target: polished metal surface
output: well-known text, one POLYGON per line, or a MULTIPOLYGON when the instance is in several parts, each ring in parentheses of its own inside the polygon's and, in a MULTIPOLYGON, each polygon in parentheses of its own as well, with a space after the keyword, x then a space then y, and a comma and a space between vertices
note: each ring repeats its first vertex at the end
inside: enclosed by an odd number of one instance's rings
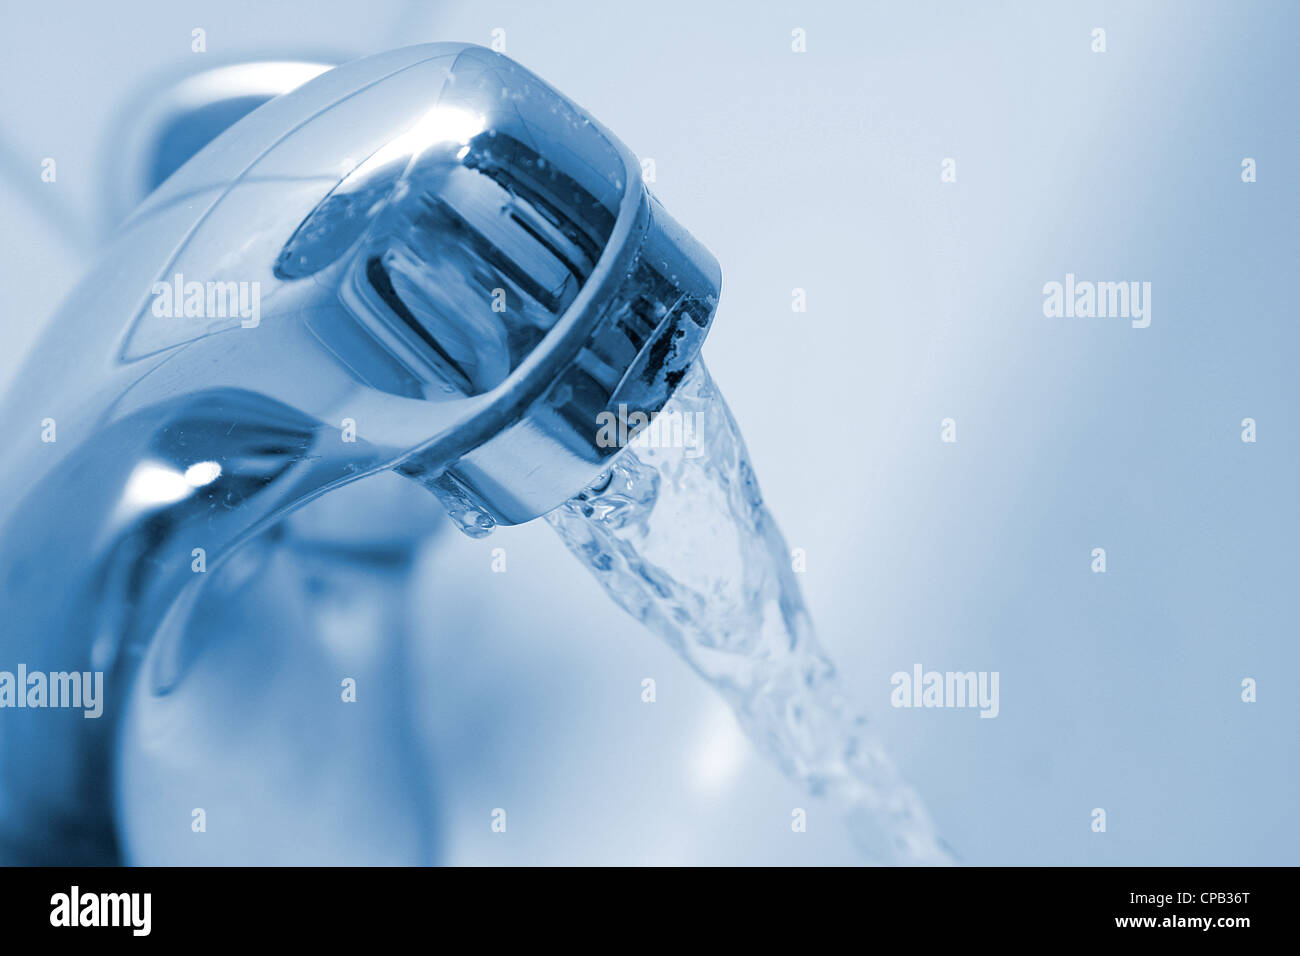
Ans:
MULTIPOLYGON (((5 419, 20 429, 0 463, 0 651, 35 672, 104 671, 104 715, 87 720, 80 710, 8 710, 0 743, 1 855, 10 860, 93 862, 117 857, 110 798, 112 737, 143 652, 164 639, 181 640, 208 578, 195 564, 200 551, 209 571, 308 503, 365 477, 393 470, 433 492, 470 534, 540 516, 586 486, 619 449, 597 441, 600 413, 657 412, 694 359, 713 315, 721 280, 717 264, 647 193, 632 154, 591 117, 514 62, 472 45, 437 44, 394 51, 337 67, 255 110, 207 145, 144 202, 50 325, 3 404, 5 419)), ((163 668, 140 676, 164 693, 171 675, 163 668)), ((344 520, 340 534, 376 534, 344 520)))
POLYGON ((121 224, 151 192, 220 133, 269 100, 288 93, 336 65, 343 58, 317 57, 227 62, 191 74, 154 76, 145 88, 125 101, 114 118, 105 151, 102 196, 104 219, 110 230, 121 224))

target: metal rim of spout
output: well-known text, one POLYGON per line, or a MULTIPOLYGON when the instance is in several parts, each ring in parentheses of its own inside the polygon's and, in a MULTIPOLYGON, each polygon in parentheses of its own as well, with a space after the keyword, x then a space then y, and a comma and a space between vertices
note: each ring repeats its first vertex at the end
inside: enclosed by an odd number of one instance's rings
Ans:
MULTIPOLYGON (((457 94, 488 119, 451 159, 400 156, 396 162, 368 157, 343 179, 301 225, 280 256, 288 277, 317 275, 321 264, 297 265, 317 255, 334 256, 332 230, 351 242, 346 258, 366 261, 367 271, 354 264, 343 284, 343 299, 363 327, 403 324, 423 338, 413 348, 433 347, 449 363, 436 338, 465 311, 465 327, 486 324, 474 296, 463 293, 449 322, 439 315, 425 321, 411 312, 446 310, 450 293, 430 307, 448 267, 445 235, 459 228, 457 255, 476 242, 489 251, 459 264, 462 273, 486 271, 503 288, 511 282, 511 248, 531 239, 534 247, 514 255, 580 259, 582 253, 566 240, 602 228, 581 220, 605 212, 569 174, 579 169, 602 187, 621 184, 617 215, 589 271, 546 333, 484 397, 486 403, 468 419, 419 447, 395 467, 429 487, 451 511, 477 512, 482 525, 521 523, 548 512, 591 482, 620 449, 599 442, 601 415, 643 421, 660 410, 698 352, 717 305, 722 277, 716 259, 670 217, 644 186, 639 162, 628 148, 578 106, 510 59, 468 44, 457 49, 446 88, 432 101, 431 115, 443 109, 444 98, 457 94), (503 206, 497 219, 463 208, 484 202, 457 177, 474 168, 483 188, 484 167, 496 167, 503 206), (502 98, 525 99, 527 109, 569 118, 568 140, 538 129, 520 106, 478 102, 484 88, 500 82, 502 98), (414 305, 402 301, 383 265, 398 246, 405 261, 405 279, 417 288, 414 305), (528 221, 512 235, 500 222, 520 215, 528 221), (458 69, 469 76, 472 94, 457 88, 458 69), (502 142, 514 143, 504 164, 496 155, 502 142), (378 196, 380 200, 359 215, 356 207, 378 196), (441 232, 427 225, 437 208, 441 232), (366 221, 359 235, 355 232, 354 218, 366 221)), ((472 291, 481 293, 491 283, 478 275, 472 291)), ((506 336, 501 328, 483 334, 506 336)))

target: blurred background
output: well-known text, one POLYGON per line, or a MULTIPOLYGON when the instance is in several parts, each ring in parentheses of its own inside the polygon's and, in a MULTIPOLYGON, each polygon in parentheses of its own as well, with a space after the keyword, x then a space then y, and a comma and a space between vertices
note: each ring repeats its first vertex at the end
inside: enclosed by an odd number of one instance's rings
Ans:
MULTIPOLYGON (((700 3, 671 0, 624 8, 597 2, 223 2, 5 4, 0 45, 1 380, 6 381, 46 319, 106 241, 130 104, 189 73, 246 58, 344 60, 398 46, 446 39, 497 45, 597 116, 656 170, 652 189, 724 265, 724 297, 704 355, 743 428, 769 505, 808 564, 801 580, 824 646, 962 861, 980 864, 1294 864, 1300 861, 1300 701, 1294 608, 1300 445, 1295 367, 1300 148, 1294 44, 1300 12, 1292 3, 700 3), (924 668, 1000 672, 1001 713, 890 708, 891 673, 924 668), (1044 318, 1042 286, 1070 272, 1082 279, 1151 282, 1151 321, 1044 318), (1241 702, 1242 679, 1257 680, 1258 702, 1241 702), (956 420, 957 442, 940 442, 942 419, 956 420), (57 159, 57 182, 40 180, 45 157, 57 159), (1240 440, 1245 417, 1257 421, 1258 442, 1240 440), (1107 573, 1091 572, 1096 547, 1107 549, 1107 573), (1243 158, 1256 159, 1258 181, 1242 182, 1243 158), (1096 807, 1107 810, 1107 833, 1090 829, 1096 807), (191 52, 194 28, 206 30, 206 53, 191 52), (940 181, 944 159, 955 159, 956 182, 940 181)), ((336 788, 390 794, 347 817, 316 812, 314 792, 276 791, 276 775, 223 743, 220 725, 167 772, 135 760, 121 809, 134 862, 375 861, 419 832, 423 859, 452 864, 850 864, 859 862, 836 815, 758 758, 725 707, 671 652, 614 606, 541 521, 472 541, 445 527, 426 547, 397 724, 316 757, 336 788), (186 807, 226 802, 259 820, 249 828, 151 839, 148 826, 173 797, 186 807), (791 807, 809 808, 807 833, 791 832, 791 807), (490 831, 492 809, 508 809, 508 833, 490 831), (492 549, 506 548, 508 573, 491 573, 492 549), (640 701, 645 677, 658 682, 655 704, 640 701)), ((295 746, 292 719, 256 728, 295 746)), ((288 622, 285 639, 302 661, 313 649, 288 622)))

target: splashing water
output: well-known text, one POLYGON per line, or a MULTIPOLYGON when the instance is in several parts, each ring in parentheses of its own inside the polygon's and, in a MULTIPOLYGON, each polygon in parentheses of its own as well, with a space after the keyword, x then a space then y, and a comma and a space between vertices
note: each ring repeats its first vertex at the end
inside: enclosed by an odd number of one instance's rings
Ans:
POLYGON ((891 863, 944 864, 953 862, 915 792, 903 781, 861 717, 850 711, 838 686, 834 668, 817 643, 792 570, 785 541, 763 503, 738 427, 702 362, 698 359, 662 413, 628 445, 598 482, 547 516, 548 522, 618 604, 663 639, 727 699, 748 736, 791 777, 846 807, 849 830, 861 849, 873 860, 891 863))

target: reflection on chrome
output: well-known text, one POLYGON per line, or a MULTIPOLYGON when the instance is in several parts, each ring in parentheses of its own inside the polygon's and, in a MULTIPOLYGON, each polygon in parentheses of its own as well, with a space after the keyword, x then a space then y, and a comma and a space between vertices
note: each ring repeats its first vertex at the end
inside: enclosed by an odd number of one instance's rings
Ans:
POLYGON ((384 553, 380 528, 397 540, 429 533, 428 524, 377 520, 393 495, 374 477, 395 472, 431 492, 473 533, 542 515, 588 485, 618 450, 596 442, 597 415, 611 408, 657 413, 693 361, 710 324, 721 282, 717 263, 648 195, 634 156, 590 116, 506 57, 464 44, 435 44, 388 52, 330 70, 256 109, 191 157, 131 214, 114 243, 52 321, 3 404, 6 420, 33 423, 32 439, 6 445, 0 465, 0 658, 51 671, 105 670, 104 720, 65 719, 65 712, 14 712, 0 737, 0 858, 10 862, 100 863, 121 858, 111 810, 114 734, 130 692, 164 694, 182 675, 205 592, 225 573, 239 578, 238 555, 260 556, 290 520, 313 540, 365 540, 372 554, 384 553), (260 322, 242 326, 238 314, 155 315, 149 290, 178 276, 200 283, 250 283, 260 290, 260 322), (340 512, 325 505, 346 486, 360 489, 340 512), (57 422, 57 440, 41 442, 34 423, 57 422))

